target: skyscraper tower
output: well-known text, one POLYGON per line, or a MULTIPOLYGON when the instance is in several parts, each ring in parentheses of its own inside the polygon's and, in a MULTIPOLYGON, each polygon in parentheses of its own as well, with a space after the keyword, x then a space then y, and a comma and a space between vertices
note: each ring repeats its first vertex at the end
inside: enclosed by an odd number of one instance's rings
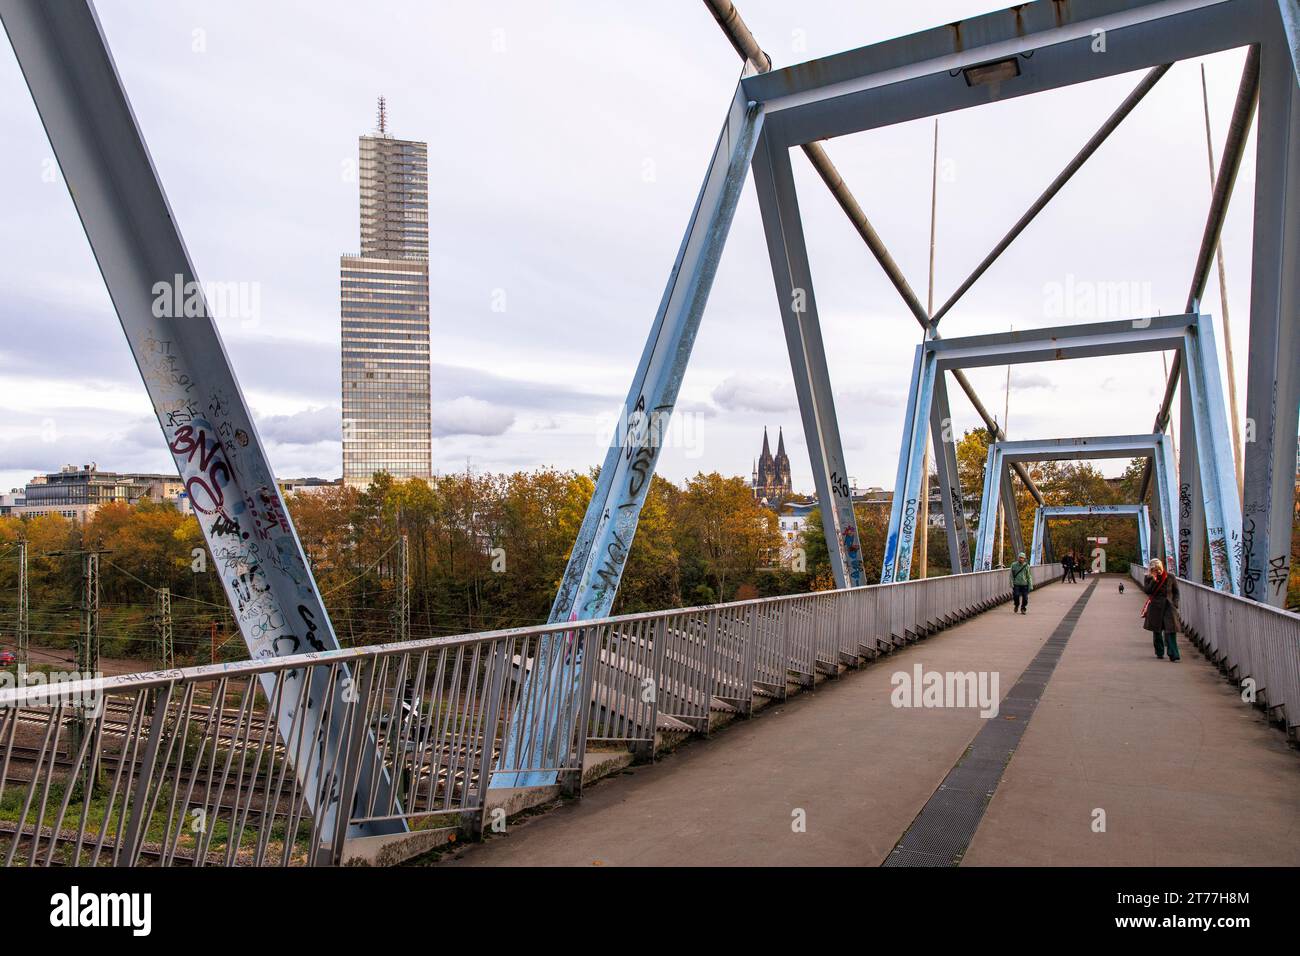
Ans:
POLYGON ((378 470, 397 478, 428 477, 431 473, 431 448, 427 143, 395 139, 389 134, 386 102, 379 98, 377 132, 359 137, 360 255, 341 256, 343 475, 346 484, 365 485, 378 470))

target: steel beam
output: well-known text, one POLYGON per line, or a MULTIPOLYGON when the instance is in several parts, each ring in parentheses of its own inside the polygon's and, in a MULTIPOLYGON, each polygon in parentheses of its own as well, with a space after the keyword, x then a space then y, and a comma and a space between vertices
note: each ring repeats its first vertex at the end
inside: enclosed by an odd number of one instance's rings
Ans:
POLYGON ((1050 553, 1050 521, 1055 518, 1106 517, 1133 517, 1137 519, 1139 536, 1139 550, 1144 566, 1149 563, 1149 513, 1145 504, 1113 504, 1062 506, 1040 506, 1035 510, 1034 535, 1030 563, 1036 565, 1055 558, 1050 553))
POLYGON ((1277 0, 1279 13, 1286 45, 1288 50, 1297 81, 1300 85, 1300 0, 1277 0))
MULTIPOLYGON (((715 274, 762 128, 763 110, 747 100, 738 86, 733 97, 628 394, 623 414, 613 438, 550 613, 551 623, 605 617, 610 613, 621 579, 715 274)), ((566 636, 539 641, 537 659, 525 680, 548 680, 547 695, 560 694, 559 681, 581 679, 581 664, 570 666, 565 660, 566 636)), ((518 754, 511 749, 522 734, 511 731, 507 738, 511 743, 497 767, 538 765, 542 754, 555 751, 558 741, 568 740, 569 722, 578 716, 568 713, 530 737, 529 754, 518 754)), ((491 788, 551 785, 557 781, 554 771, 497 772, 492 775, 491 788)))
POLYGON ((1291 565, 1296 466, 1297 407, 1300 402, 1300 88, 1295 70, 1295 3, 1283 3, 1282 10, 1291 14, 1289 38, 1283 28, 1285 18, 1279 19, 1276 32, 1262 46, 1254 212, 1255 216, 1247 386, 1241 594, 1281 608, 1286 604, 1291 565))
POLYGON ((902 446, 891 505, 891 517, 886 539, 882 568, 881 583, 905 581, 910 578, 913 545, 922 483, 923 452, 933 396, 936 367, 933 351, 920 344, 916 349, 907 405, 905 412, 902 446))
POLYGON ((1167 567, 1177 568, 1178 512, 1178 500, 1177 478, 1171 439, 1162 433, 1158 439, 1154 457, 1157 486, 1155 495, 1157 522, 1162 557, 1167 567))
MULTIPOLYGON (((802 150, 889 279, 923 330, 931 328, 930 318, 879 235, 821 144, 810 142, 801 145, 802 150)), ((771 68, 771 58, 763 51, 733 3, 728 0, 705 0, 707 6, 734 48, 751 71, 766 74, 771 68)), ((1000 437, 1005 437, 996 420, 979 399, 964 373, 957 371, 953 376, 987 426, 1000 437)), ((1042 497, 1027 472, 1017 464, 1017 472, 1035 500, 1041 503, 1042 497)))
POLYGON ((772 135, 792 146, 1139 70, 1249 44, 1258 40, 1257 9, 1269 0, 1074 0, 1070 4, 1041 0, 749 78, 744 82, 748 96, 766 105, 772 135), (966 71, 995 64, 1006 67, 983 76, 966 71))
POLYGON ((1212 580, 1216 589, 1241 594, 1242 516, 1228 426, 1225 393, 1220 372, 1213 322, 1204 316, 1202 321, 1187 328, 1182 364, 1187 370, 1196 439, 1196 456, 1205 515, 1205 529, 1212 580))
POLYGON ((1016 497, 1010 474, 1003 470, 1001 483, 1003 510, 1006 517, 1006 527, 1010 540, 1012 553, 1017 554, 1024 549, 1023 531, 1016 497))
POLYGON ((551 623, 606 616, 613 603, 644 502, 722 251, 762 128, 763 110, 747 101, 739 89, 734 95, 627 397, 622 418, 614 436, 551 611, 551 623))
MULTIPOLYGON (((1243 68, 1206 220, 1185 306, 1185 312, 1198 311, 1239 169, 1258 99, 1259 65, 1259 47, 1255 44, 1248 52, 1243 68)), ((1166 386, 1153 426, 1153 431, 1164 431, 1169 419, 1176 387, 1181 378, 1181 353, 1176 352, 1169 367, 1166 386)), ((1152 472, 1148 467, 1144 471, 1140 489, 1141 495, 1146 496, 1152 472)))
MULTIPOLYGON (((998 496, 1006 478, 1006 466, 1013 462, 1137 458, 1141 457, 1156 460, 1158 481, 1156 486, 1157 514, 1163 518, 1160 524, 1162 536, 1165 528, 1173 529, 1176 498, 1172 485, 1168 441, 1162 435, 1152 434, 1029 440, 991 443, 987 457, 985 481, 981 501, 981 528, 976 540, 975 569, 991 568, 998 496)), ((1165 556, 1172 557, 1175 553, 1172 536, 1165 544, 1165 556)))
POLYGON ((931 329, 936 328, 942 319, 1050 202, 1168 71, 1172 64, 1164 64, 1151 70, 1116 109, 1013 226, 951 295, 930 320, 931 329))
POLYGON ((960 478, 955 439, 944 374, 937 374, 935 381, 935 389, 931 412, 931 442, 934 452, 948 546, 951 573, 965 573, 972 569, 969 537, 964 509, 964 501, 960 478))
POLYGON ((1184 328, 1197 322, 1196 314, 1150 317, 953 338, 931 340, 926 347, 937 354, 940 369, 983 367, 1159 351, 1181 347, 1184 328))
MULTIPOLYGON (((1222 453, 1231 454, 1212 326, 1209 317, 1187 314, 945 339, 929 338, 917 348, 905 418, 898 473, 882 571, 882 582, 905 580, 914 532, 914 494, 919 485, 920 452, 917 439, 918 415, 929 416, 936 377, 946 370, 1169 350, 1187 354, 1195 377, 1188 393, 1190 405, 1183 419, 1193 433, 1185 445, 1185 466, 1189 472, 1200 468, 1204 477, 1192 492, 1190 519, 1203 509, 1215 515, 1209 525, 1219 587, 1231 588, 1231 567, 1239 563, 1232 544, 1240 541, 1240 514, 1235 495, 1225 495, 1222 453)), ((986 464, 986 487, 981 506, 982 529, 977 542, 975 568, 989 567, 992 562, 991 513, 995 513, 987 481, 1001 481, 1004 463, 1023 469, 1023 460, 1048 459, 1071 440, 1031 443, 1028 453, 1003 457, 999 441, 992 444, 986 464)), ((1155 435, 1072 440, 1085 443, 1069 457, 1082 458, 1127 454, 1137 444, 1144 455, 1155 456, 1155 435)), ((1184 525, 1174 521, 1168 469, 1162 467, 1162 480, 1156 494, 1169 532, 1184 525)), ((1195 557, 1195 538, 1186 538, 1187 557, 1195 557)), ((1008 517, 1015 514, 1014 495, 1009 495, 1008 517)), ((1226 474, 1235 484, 1230 467, 1226 474)))
POLYGON ((1180 462, 1179 473, 1178 562, 1179 576, 1200 583, 1203 576, 1206 519, 1200 471, 1198 464, 1197 430, 1194 423, 1195 411, 1186 363, 1180 363, 1179 386, 1180 408, 1179 426, 1180 462))
POLYGON ((761 135, 753 160, 755 182, 782 321, 834 580, 839 588, 865 584, 860 543, 835 410, 788 148, 776 146, 761 135))
MULTIPOLYGON (((176 465, 251 657, 262 659, 340 646, 243 396, 92 6, 80 1, 0 0, 0 15, 55 154, 176 465)), ((298 693, 285 693, 275 722, 322 832, 333 832, 342 799, 335 764, 341 733, 337 717, 325 730, 318 761, 309 752, 329 690, 323 676, 300 671, 292 678, 312 680, 306 697, 308 711, 294 736, 304 747, 296 752, 288 740, 298 693)), ((402 832, 406 825, 399 820, 354 826, 352 836, 402 832)), ((331 714, 346 714, 347 678, 337 682, 331 714)), ((368 758, 361 787, 369 791, 369 768, 382 765, 368 758)), ((382 802, 389 799, 387 778, 376 783, 382 802)), ((270 700, 274 677, 261 679, 270 700)))

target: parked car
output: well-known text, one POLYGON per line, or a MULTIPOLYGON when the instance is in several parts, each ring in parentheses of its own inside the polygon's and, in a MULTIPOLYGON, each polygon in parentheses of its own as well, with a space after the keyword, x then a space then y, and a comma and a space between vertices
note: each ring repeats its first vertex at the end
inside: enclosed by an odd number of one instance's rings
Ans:
POLYGON ((0 650, 0 667, 16 666, 17 662, 17 655, 12 651, 4 650, 0 650))

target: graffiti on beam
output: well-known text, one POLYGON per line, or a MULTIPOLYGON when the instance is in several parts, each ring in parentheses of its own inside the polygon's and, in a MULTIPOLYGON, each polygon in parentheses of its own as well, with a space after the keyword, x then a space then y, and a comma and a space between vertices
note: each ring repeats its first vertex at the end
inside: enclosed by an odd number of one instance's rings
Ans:
POLYGON ((1254 517, 1248 513, 1243 516, 1240 562, 1242 578, 1241 583, 1243 596, 1249 598, 1255 598, 1257 586, 1263 576, 1263 570, 1252 563, 1255 542, 1256 524, 1254 517))
POLYGON ((841 542, 850 579, 850 585, 856 587, 862 583, 863 566, 860 546, 858 540, 856 527, 850 523, 844 527, 841 536, 841 542))
POLYGON ((1187 577, 1191 561, 1192 537, 1191 521, 1192 511, 1192 499, 1189 482, 1182 482, 1179 487, 1178 567, 1180 576, 1187 577))
POLYGON ((244 417, 241 404, 219 387, 203 394, 186 368, 173 342, 155 336, 147 338, 139 358, 142 374, 154 400, 156 414, 194 512, 198 518, 238 624, 247 641, 251 658, 264 659, 294 652, 298 648, 326 649, 316 632, 319 625, 308 605, 315 607, 317 600, 298 550, 278 488, 263 466, 242 453, 250 446, 251 425, 244 417), (292 594, 276 595, 272 577, 291 582, 292 594), (292 618, 281 606, 281 600, 293 600, 300 613, 292 618))
MULTIPOLYGON (((639 520, 640 507, 647 493, 673 407, 670 403, 648 410, 646 397, 642 394, 627 417, 620 464, 625 472, 624 483, 616 504, 603 512, 592 540, 599 543, 608 534, 609 539, 602 551, 590 556, 586 598, 581 607, 584 617, 598 617, 607 612, 617 591, 639 520)), ((620 477, 616 474, 614 487, 616 491, 620 477)))
POLYGON ((1288 584, 1290 575, 1290 554, 1283 553, 1269 558, 1268 582, 1272 589, 1275 597, 1283 594, 1288 584))

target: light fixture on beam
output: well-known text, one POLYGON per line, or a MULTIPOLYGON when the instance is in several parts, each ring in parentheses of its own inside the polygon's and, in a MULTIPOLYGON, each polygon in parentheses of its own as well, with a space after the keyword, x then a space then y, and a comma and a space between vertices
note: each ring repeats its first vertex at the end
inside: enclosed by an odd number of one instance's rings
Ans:
POLYGON ((962 72, 969 87, 973 87, 981 85, 998 84, 1021 75, 1018 58, 1011 57, 1002 60, 965 67, 962 72))

